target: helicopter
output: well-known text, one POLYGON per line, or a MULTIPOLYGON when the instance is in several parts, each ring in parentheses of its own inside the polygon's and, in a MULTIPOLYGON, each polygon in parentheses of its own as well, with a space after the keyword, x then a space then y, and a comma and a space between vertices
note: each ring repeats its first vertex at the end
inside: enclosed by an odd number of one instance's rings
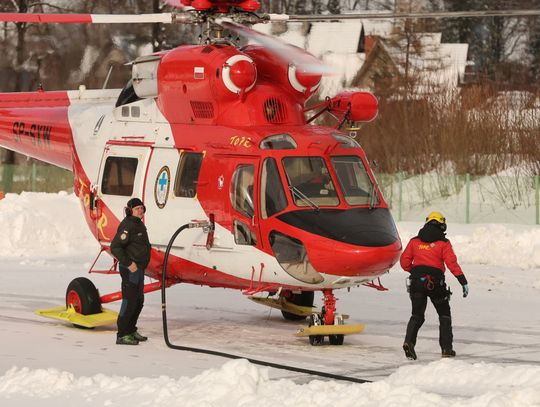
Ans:
MULTIPOLYGON (((331 345, 343 345, 344 335, 362 331, 363 324, 345 325, 346 316, 337 312, 334 290, 363 285, 385 290, 378 279, 396 263, 403 248, 396 227, 363 148, 341 128, 343 124, 375 120, 378 101, 370 92, 342 92, 310 108, 306 103, 317 91, 322 77, 330 71, 309 53, 252 30, 248 25, 281 18, 256 15, 258 1, 181 0, 189 9, 156 15, 2 14, 0 21, 54 23, 92 23, 165 22, 206 26, 208 37, 202 44, 186 45, 136 58, 131 64, 131 78, 123 89, 44 91, 0 94, 0 146, 74 172, 73 185, 89 228, 101 247, 89 272, 115 274, 118 266, 115 258, 109 271, 94 269, 101 253, 110 253, 110 243, 124 214, 126 202, 135 196, 144 200, 146 211, 144 220, 152 247, 150 264, 144 273, 155 281, 145 285, 145 293, 182 283, 237 289, 258 303, 280 309, 286 320, 309 320, 309 326, 298 335, 308 336, 311 345, 320 345, 328 335, 331 345), (255 41, 241 47, 222 35, 225 29, 255 41), (339 124, 333 127, 312 124, 322 114, 331 114, 339 124), (320 311, 313 308, 314 292, 322 291, 324 305, 320 311), (189 226, 176 243, 170 239, 182 224, 189 226)), ((38 311, 41 315, 72 322, 76 326, 93 327, 114 322, 117 315, 101 305, 122 299, 120 291, 102 296, 89 278, 78 277, 67 286, 65 306, 38 311)))

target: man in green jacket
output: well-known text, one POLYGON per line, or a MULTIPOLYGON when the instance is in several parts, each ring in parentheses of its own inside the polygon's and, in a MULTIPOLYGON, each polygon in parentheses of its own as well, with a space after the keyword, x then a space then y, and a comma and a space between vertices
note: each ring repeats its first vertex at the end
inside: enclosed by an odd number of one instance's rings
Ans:
POLYGON ((142 201, 138 198, 132 198, 127 203, 125 210, 126 215, 120 224, 110 247, 112 253, 119 262, 119 269, 122 280, 122 302, 117 322, 118 328, 116 344, 125 345, 137 345, 141 341, 146 341, 148 338, 140 334, 137 330, 137 321, 144 305, 144 272, 150 260, 151 247, 146 228, 142 220, 146 209, 142 201))

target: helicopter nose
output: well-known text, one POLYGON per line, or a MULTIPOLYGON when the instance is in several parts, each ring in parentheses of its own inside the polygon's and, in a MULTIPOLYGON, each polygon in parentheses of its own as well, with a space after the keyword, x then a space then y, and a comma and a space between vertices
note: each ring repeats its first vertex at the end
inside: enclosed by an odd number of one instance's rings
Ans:
POLYGON ((278 216, 280 220, 295 228, 298 239, 302 241, 312 266, 318 273, 352 277, 363 277, 367 278, 377 276, 387 271, 397 262, 402 248, 400 239, 389 211, 385 208, 355 208, 350 210, 340 211, 336 210, 304 211, 289 212, 278 216))
POLYGON ((350 277, 376 277, 389 270, 397 261, 401 252, 401 242, 398 240, 389 245, 381 247, 361 247, 334 241, 329 243, 327 239, 322 238, 320 239, 312 239, 306 244, 306 248, 313 266, 319 273, 332 275, 336 275, 350 277))

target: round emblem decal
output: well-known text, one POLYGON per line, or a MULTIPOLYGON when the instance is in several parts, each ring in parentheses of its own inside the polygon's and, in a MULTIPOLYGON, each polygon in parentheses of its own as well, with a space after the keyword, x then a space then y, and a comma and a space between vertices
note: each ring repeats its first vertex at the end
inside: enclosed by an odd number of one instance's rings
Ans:
POLYGON ((164 166, 159 170, 155 185, 154 192, 155 201, 157 206, 161 209, 165 206, 168 198, 170 183, 170 172, 168 167, 164 166))

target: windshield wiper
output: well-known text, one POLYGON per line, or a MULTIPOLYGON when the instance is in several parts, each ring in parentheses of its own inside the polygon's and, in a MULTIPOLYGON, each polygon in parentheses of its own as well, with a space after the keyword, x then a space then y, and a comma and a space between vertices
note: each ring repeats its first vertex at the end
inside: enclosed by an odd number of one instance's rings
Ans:
POLYGON ((376 202, 375 202, 377 199, 376 188, 376 184, 372 182, 369 197, 369 209, 373 209, 374 206, 376 202))
POLYGON ((319 212, 320 208, 309 198, 297 188, 291 185, 289 185, 289 190, 301 200, 306 203, 313 208, 317 212, 319 212))

